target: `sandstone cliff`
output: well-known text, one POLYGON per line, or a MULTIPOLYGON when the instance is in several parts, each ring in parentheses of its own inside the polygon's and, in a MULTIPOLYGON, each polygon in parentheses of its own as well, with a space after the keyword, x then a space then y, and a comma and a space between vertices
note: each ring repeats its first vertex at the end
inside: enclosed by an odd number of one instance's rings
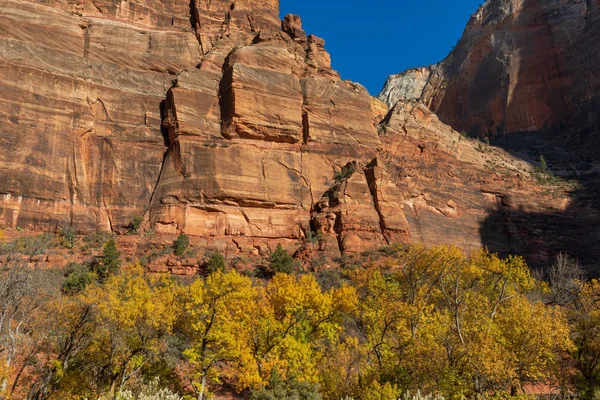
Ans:
MULTIPOLYGON (((68 223, 83 232, 99 230, 124 231, 133 218, 143 216, 146 229, 164 235, 189 234, 207 247, 217 247, 228 254, 266 254, 280 242, 290 250, 315 237, 321 251, 331 255, 356 252, 394 242, 453 243, 468 249, 481 247, 496 229, 498 246, 510 252, 516 248, 502 231, 507 224, 490 218, 509 208, 537 212, 561 212, 566 206, 566 193, 546 194, 530 178, 532 166, 505 152, 464 137, 444 123, 423 105, 408 99, 418 97, 426 72, 410 79, 417 82, 387 96, 401 98, 390 111, 358 84, 341 80, 331 66, 324 40, 304 32, 299 17, 290 15, 280 22, 278 0, 209 1, 87 0, 83 2, 0 0, 0 99, 2 106, 0 138, 0 226, 44 230, 68 223)), ((521 242, 525 249, 539 248, 536 224, 531 235, 521 242)), ((518 221, 517 230, 528 225, 518 221)))
MULTIPOLYGON (((439 115, 440 119, 457 130, 475 135, 502 136, 506 133, 538 131, 551 128, 561 130, 568 127, 597 132, 600 128, 599 106, 600 72, 600 6, 598 1, 582 1, 488 0, 472 15, 462 37, 447 58, 433 69, 422 92, 421 101, 439 115)), ((401 89, 405 82, 392 77, 381 95, 401 89)))

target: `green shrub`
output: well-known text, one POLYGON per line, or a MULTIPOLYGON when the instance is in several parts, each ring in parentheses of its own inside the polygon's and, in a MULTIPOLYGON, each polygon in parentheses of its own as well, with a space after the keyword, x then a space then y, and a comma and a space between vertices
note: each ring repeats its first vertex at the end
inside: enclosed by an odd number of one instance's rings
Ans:
POLYGON ((218 271, 225 272, 226 270, 226 261, 224 255, 217 250, 212 253, 207 261, 206 266, 206 270, 209 275, 218 271))
POLYGON ((320 235, 319 233, 315 233, 311 231, 309 231, 306 235, 305 242, 307 243, 314 244, 318 244, 321 239, 320 235))
POLYGON ((88 235, 83 238, 84 243, 83 250, 94 249, 98 249, 102 247, 106 243, 110 240, 114 238, 113 234, 109 232, 98 232, 88 235))
POLYGON ((293 379, 283 380, 279 378, 275 374, 271 378, 268 387, 257 390, 252 390, 250 398, 252 400, 279 400, 283 399, 292 400, 322 400, 322 396, 319 394, 318 389, 315 385, 307 382, 299 382, 293 379))
POLYGON ((130 223, 128 228, 130 234, 137 234, 140 227, 143 221, 143 218, 139 216, 137 216, 133 218, 133 219, 130 223))
POLYGON ((84 266, 77 264, 73 263, 66 266, 65 273, 66 279, 63 284, 62 289, 63 293, 69 295, 75 294, 81 292, 90 284, 94 282, 96 278, 96 274, 92 272, 84 266))
POLYGON ((274 273, 282 273, 289 274, 293 273, 294 269, 294 260, 282 246, 278 244, 275 250, 270 254, 269 259, 269 264, 270 270, 274 273))
POLYGON ((533 175, 537 182, 542 185, 554 185, 559 183, 560 179, 554 175, 548 166, 546 161, 543 155, 540 155, 539 165, 535 167, 533 175))
POLYGON ((266 263, 256 266, 255 273, 256 278, 271 279, 275 274, 279 273, 292 274, 296 268, 296 263, 292 256, 279 244, 278 244, 275 250, 271 253, 266 261, 266 263))
POLYGON ((76 239, 76 231, 70 226, 64 226, 59 227, 59 232, 60 244, 64 247, 68 249, 73 249, 75 245, 76 239))
POLYGON ((48 249, 53 247, 55 238, 53 234, 47 233, 32 237, 30 236, 26 237, 22 237, 10 243, 4 244, 0 249, 0 253, 12 253, 14 252, 32 256, 46 253, 48 249))
POLYGON ((179 257, 183 256, 188 248, 189 246, 189 237, 183 233, 179 235, 179 236, 174 243, 173 247, 174 249, 175 254, 179 257))
POLYGON ((352 163, 348 163, 347 165, 342 168, 342 170, 334 175, 334 181, 338 183, 340 183, 345 180, 352 176, 356 171, 356 165, 352 163))

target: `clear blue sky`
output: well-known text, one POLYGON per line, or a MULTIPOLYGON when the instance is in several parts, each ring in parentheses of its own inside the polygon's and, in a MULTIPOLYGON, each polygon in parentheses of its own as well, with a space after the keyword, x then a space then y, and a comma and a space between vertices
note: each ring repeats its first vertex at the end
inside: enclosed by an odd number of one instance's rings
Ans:
POLYGON ((312 33, 326 40, 326 49, 331 53, 333 68, 340 72, 343 78, 361 83, 374 95, 379 93, 388 75, 404 71, 409 68, 432 64, 443 59, 460 37, 469 18, 484 0, 343 0, 281 0, 281 14, 295 13, 302 17, 304 29, 308 34, 312 33))

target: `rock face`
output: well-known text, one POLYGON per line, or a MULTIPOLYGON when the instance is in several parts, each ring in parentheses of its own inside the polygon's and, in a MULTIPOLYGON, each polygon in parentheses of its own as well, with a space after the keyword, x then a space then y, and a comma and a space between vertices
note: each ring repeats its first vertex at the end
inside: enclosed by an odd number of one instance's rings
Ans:
MULTIPOLYGON (((427 68, 394 78, 399 86, 382 97, 395 106, 390 110, 358 84, 340 80, 324 47, 324 40, 303 31, 299 16, 289 15, 280 22, 278 0, 204 1, 101 0, 73 2, 58 0, 0 0, 0 101, 3 105, 0 117, 0 226, 47 230, 68 223, 83 232, 102 230, 124 231, 134 217, 144 216, 144 225, 167 238, 182 232, 192 236, 199 247, 216 248, 228 254, 266 254, 279 243, 292 251, 306 240, 317 239, 321 251, 333 255, 353 253, 395 242, 449 243, 473 250, 494 239, 498 247, 510 251, 516 247, 508 238, 506 219, 489 218, 512 209, 560 213, 566 206, 562 194, 548 196, 528 177, 532 166, 482 143, 462 137, 422 104, 410 99, 419 97, 439 100, 439 111, 454 89, 443 78, 451 59, 443 62, 429 78, 427 68), (494 238, 494 228, 503 233, 494 238)), ((537 249, 535 227, 521 247, 537 249)), ((516 229, 522 229, 527 219, 514 217, 516 229)), ((197 269, 191 262, 173 267, 197 269)))
MULTIPOLYGON (((600 127, 599 107, 600 69, 600 7, 599 1, 583 1, 487 0, 471 18, 460 41, 447 58, 434 68, 421 97, 421 101, 439 115, 440 119, 459 131, 464 131, 474 135, 502 136, 507 133, 571 127, 597 131, 600 127)), ((391 79, 384 93, 400 90, 403 80, 398 83, 391 79)))
MULTIPOLYGON (((434 111, 443 122, 472 137, 498 139, 491 142, 505 149, 515 157, 536 162, 543 154, 559 181, 542 190, 555 198, 533 193, 483 187, 488 197, 497 196, 500 201, 497 209, 480 222, 480 241, 494 251, 526 255, 533 265, 547 264, 552 255, 559 251, 566 251, 589 265, 598 265, 600 232, 598 228, 600 204, 597 200, 600 186, 598 157, 600 125, 600 5, 599 1, 580 1, 488 0, 472 16, 460 40, 447 58, 434 67, 428 75, 418 102, 434 111), (565 179, 576 183, 578 188, 565 192, 565 179)), ((391 77, 379 98, 393 105, 397 101, 391 94, 406 93, 415 71, 391 77)))
POLYGON ((379 100, 387 104, 389 108, 393 107, 399 100, 418 100, 422 97, 424 88, 428 82, 431 75, 436 66, 433 66, 411 69, 399 74, 391 75, 386 82, 382 91, 378 96, 379 100))
MULTIPOLYGON (((235 251, 253 252, 271 247, 275 242, 296 243, 310 231, 311 209, 333 184, 334 174, 351 160, 371 161, 381 143, 372 117, 370 96, 362 86, 341 80, 332 67, 322 39, 303 32, 299 16, 289 16, 279 21, 279 1, 166 1, 162 2, 101 0, 79 2, 2 0, 0 59, 0 99, 3 103, 0 166, 4 178, 0 182, 0 226, 51 229, 62 224, 71 224, 81 231, 108 230, 123 231, 135 216, 142 216, 159 233, 182 232, 222 242, 235 251)), ((370 197, 369 187, 364 185, 364 194, 370 197)))

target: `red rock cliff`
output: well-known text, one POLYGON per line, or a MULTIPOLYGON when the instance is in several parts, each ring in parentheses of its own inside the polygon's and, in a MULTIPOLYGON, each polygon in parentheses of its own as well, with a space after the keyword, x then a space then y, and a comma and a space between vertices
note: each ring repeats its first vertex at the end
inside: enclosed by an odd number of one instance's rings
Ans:
MULTIPOLYGON (((355 252, 393 242, 456 243, 469 250, 483 245, 481 226, 498 210, 509 206, 534 212, 561 211, 565 202, 540 193, 528 177, 531 166, 501 152, 463 138, 420 103, 402 100, 389 112, 383 125, 377 126, 388 110, 360 85, 342 80, 332 68, 322 39, 304 32, 298 16, 288 16, 280 22, 278 0, 206 1, 84 0, 80 2, 0 0, 0 128, 0 226, 52 229, 61 224, 71 224, 81 231, 108 230, 122 231, 135 216, 144 216, 146 225, 161 233, 186 232, 231 254, 265 253, 279 242, 293 249, 308 235, 318 236, 320 249, 326 253, 355 252)), ((443 80, 442 69, 439 82, 450 82, 431 97, 442 111, 455 82, 443 80)), ((502 228, 502 222, 489 229, 502 228)))

